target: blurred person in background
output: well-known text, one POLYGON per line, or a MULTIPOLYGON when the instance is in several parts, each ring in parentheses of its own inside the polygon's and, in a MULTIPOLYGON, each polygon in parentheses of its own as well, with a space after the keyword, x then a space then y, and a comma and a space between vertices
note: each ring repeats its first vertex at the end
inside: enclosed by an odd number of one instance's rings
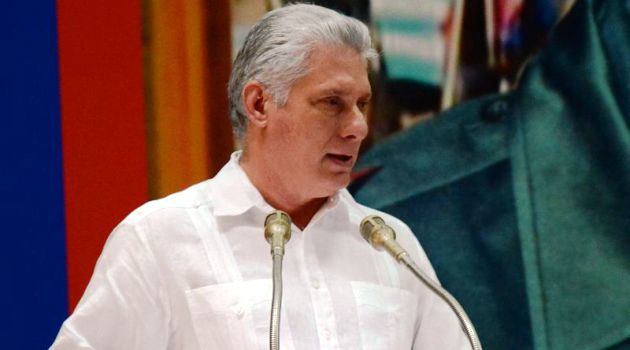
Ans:
POLYGON ((443 283, 461 302, 476 326, 485 349, 630 349, 630 93, 630 2, 626 0, 578 0, 569 14, 555 29, 542 52, 528 64, 514 92, 471 100, 376 146, 363 156, 356 168, 363 176, 350 186, 357 201, 402 218, 419 238, 443 283))

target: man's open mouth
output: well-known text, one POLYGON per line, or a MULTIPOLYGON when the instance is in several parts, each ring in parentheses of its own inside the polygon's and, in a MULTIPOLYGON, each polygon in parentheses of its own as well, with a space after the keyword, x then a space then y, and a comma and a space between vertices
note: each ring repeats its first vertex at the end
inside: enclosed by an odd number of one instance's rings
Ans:
POLYGON ((352 156, 343 154, 336 154, 329 153, 327 156, 338 162, 343 163, 348 163, 352 160, 352 156))

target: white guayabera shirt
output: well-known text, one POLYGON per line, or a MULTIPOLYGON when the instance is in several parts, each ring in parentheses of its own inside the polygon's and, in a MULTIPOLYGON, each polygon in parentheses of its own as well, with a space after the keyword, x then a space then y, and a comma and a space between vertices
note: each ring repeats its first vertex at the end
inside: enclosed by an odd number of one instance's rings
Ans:
MULTIPOLYGON (((147 203, 128 216, 112 233, 100 257, 86 292, 72 315, 64 323, 51 349, 269 349, 272 262, 269 245, 263 237, 264 218, 273 211, 237 164, 241 153, 237 152, 216 177, 163 199, 147 203)), ((470 349, 466 337, 449 307, 419 282, 413 275, 384 252, 377 252, 363 240, 359 232, 359 224, 366 215, 378 214, 396 230, 398 239, 424 271, 434 278, 434 271, 417 241, 406 225, 391 216, 357 204, 346 190, 341 190, 324 205, 304 230, 292 226, 292 239, 287 243, 283 266, 283 294, 279 344, 283 350, 334 349, 470 349)))

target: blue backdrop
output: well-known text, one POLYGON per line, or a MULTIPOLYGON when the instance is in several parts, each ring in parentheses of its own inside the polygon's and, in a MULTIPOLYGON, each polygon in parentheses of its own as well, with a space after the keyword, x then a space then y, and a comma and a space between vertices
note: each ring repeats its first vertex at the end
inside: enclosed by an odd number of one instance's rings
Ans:
POLYGON ((67 313, 67 297, 65 255, 65 241, 59 93, 55 2, 42 0, 22 1, 4 1, 0 8, 0 158, 2 162, 0 166, 0 217, 3 242, 0 246, 0 269, 3 279, 0 296, 3 317, 0 326, 0 343, 4 349, 43 349, 50 345, 67 313))

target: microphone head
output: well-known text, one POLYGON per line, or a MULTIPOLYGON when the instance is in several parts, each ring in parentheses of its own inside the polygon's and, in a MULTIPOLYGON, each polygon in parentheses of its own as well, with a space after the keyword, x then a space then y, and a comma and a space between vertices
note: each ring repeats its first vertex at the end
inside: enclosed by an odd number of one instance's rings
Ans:
POLYGON ((276 210, 267 216, 264 224, 265 230, 264 234, 267 241, 272 245, 272 239, 274 236, 278 237, 282 237, 282 241, 285 242, 289 241, 291 234, 291 220, 288 214, 284 211, 276 210))
POLYGON ((374 215, 370 215, 363 219, 360 225, 360 230, 363 238, 378 251, 385 250, 393 256, 396 260, 400 262, 403 256, 407 255, 407 253, 396 241, 396 235, 393 229, 385 223, 381 217, 374 215))
POLYGON ((365 217, 360 224, 360 231, 363 238, 369 243, 371 243, 371 236, 375 233, 377 229, 381 228, 385 224, 384 220, 380 217, 376 215, 370 215, 365 217))
POLYGON ((371 245, 378 250, 382 250, 384 247, 384 240, 395 240, 396 236, 394 231, 386 224, 382 218, 376 215, 370 215, 364 218, 360 224, 360 231, 363 238, 371 245))

